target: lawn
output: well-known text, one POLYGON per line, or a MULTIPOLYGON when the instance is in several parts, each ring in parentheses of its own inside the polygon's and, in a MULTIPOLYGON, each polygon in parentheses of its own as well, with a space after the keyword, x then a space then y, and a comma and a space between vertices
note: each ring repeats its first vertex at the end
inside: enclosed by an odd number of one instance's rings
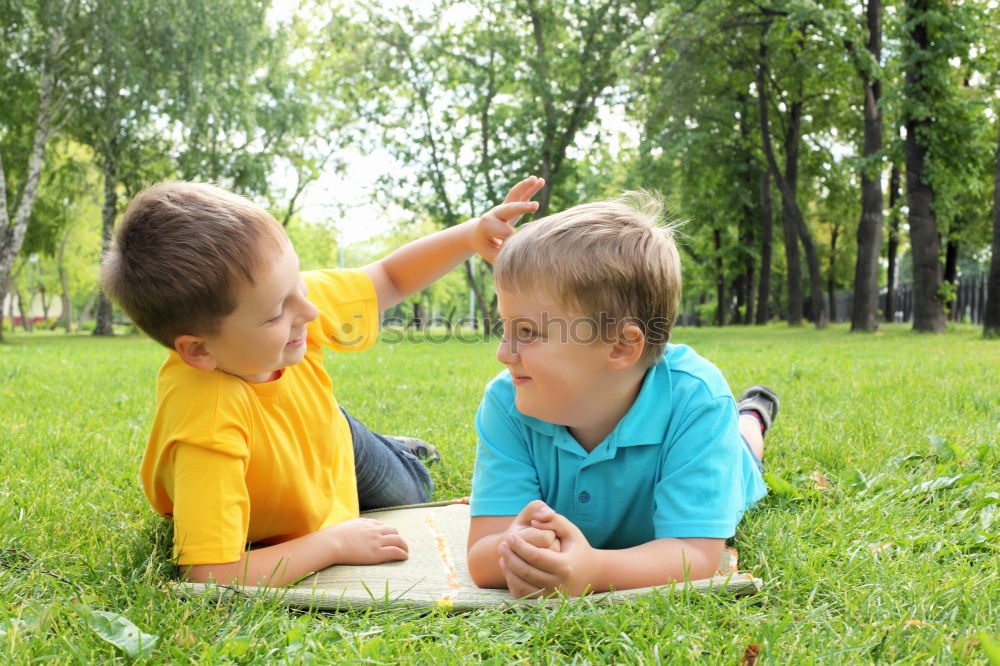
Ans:
MULTIPOLYGON (((1000 636, 1000 343, 980 340, 978 329, 958 327, 941 336, 922 336, 892 325, 876 336, 851 335, 841 326, 822 331, 774 326, 762 328, 677 329, 673 341, 692 345, 721 368, 736 393, 752 383, 767 383, 782 395, 782 411, 768 439, 767 461, 772 494, 744 519, 737 537, 742 567, 766 581, 762 592, 750 598, 648 596, 612 609, 576 599, 548 609, 530 607, 454 614, 385 609, 331 614, 294 612, 262 601, 209 602, 174 598, 163 586, 176 575, 169 563, 169 531, 146 505, 136 477, 153 405, 155 374, 164 352, 139 336, 105 339, 47 334, 9 336, 0 356, 0 661, 86 663, 130 659, 98 635, 99 611, 122 615, 159 640, 144 661, 156 663, 467 662, 686 662, 738 664, 749 645, 758 645, 763 663, 819 662, 986 663, 1000 636)), ((493 344, 410 340, 358 354, 329 355, 328 363, 340 402, 376 431, 419 436, 440 446, 446 459, 433 470, 439 499, 468 494, 474 454, 473 416, 484 384, 498 371, 493 344)))

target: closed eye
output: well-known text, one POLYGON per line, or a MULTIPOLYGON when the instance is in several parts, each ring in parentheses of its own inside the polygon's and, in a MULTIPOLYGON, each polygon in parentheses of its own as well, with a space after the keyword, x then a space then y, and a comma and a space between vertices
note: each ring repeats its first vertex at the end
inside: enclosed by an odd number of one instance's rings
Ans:
POLYGON ((530 341, 535 339, 538 337, 538 333, 536 330, 526 327, 520 327, 516 329, 516 339, 523 342, 526 341, 530 341))

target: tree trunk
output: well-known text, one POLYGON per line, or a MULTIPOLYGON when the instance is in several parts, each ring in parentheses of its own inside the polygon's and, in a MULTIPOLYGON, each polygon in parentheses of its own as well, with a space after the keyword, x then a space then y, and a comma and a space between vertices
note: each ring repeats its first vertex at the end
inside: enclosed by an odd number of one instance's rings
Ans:
MULTIPOLYGON (((548 66, 551 61, 544 33, 543 18, 537 0, 528 0, 526 10, 531 21, 536 56, 532 64, 539 80, 538 93, 542 104, 543 130, 540 165, 540 175, 546 183, 537 196, 539 207, 534 215, 535 219, 546 216, 550 207, 552 190, 561 179, 562 168, 568 149, 574 145, 575 136, 596 112, 597 103, 602 93, 616 82, 619 69, 610 65, 619 50, 627 50, 628 41, 621 25, 608 15, 610 11, 620 12, 622 4, 613 2, 595 3, 593 12, 584 23, 584 34, 580 35, 581 43, 579 66, 586 75, 580 77, 578 85, 569 97, 571 110, 560 120, 553 94, 555 78, 548 73, 548 66)), ((642 21, 651 10, 651 6, 637 9, 635 17, 642 21)))
POLYGON ((885 321, 890 322, 894 321, 896 308, 896 289, 897 257, 899 242, 899 212, 896 207, 899 198, 900 182, 900 172, 897 164, 893 163, 890 176, 890 187, 889 198, 890 216, 887 249, 887 290, 884 317, 885 321))
POLYGON ((952 288, 950 300, 945 305, 946 317, 956 320, 957 291, 958 285, 958 267, 959 249, 960 245, 958 241, 953 239, 949 239, 946 245, 945 254, 945 261, 943 277, 943 281, 950 284, 952 288))
POLYGON ((837 312, 835 296, 835 292, 836 282, 835 278, 836 260, 836 246, 840 231, 840 227, 838 223, 833 228, 831 235, 831 250, 827 284, 828 286, 829 315, 831 321, 837 322, 837 312))
MULTIPOLYGON (((759 179, 758 170, 753 149, 754 137, 749 121, 751 114, 751 99, 742 93, 739 97, 741 104, 741 110, 739 123, 741 150, 745 151, 746 171, 746 181, 744 185, 748 193, 753 191, 759 179)), ((754 305, 755 258, 749 251, 741 256, 744 269, 738 279, 738 307, 743 307, 743 317, 734 323, 749 325, 754 321, 754 305)), ((748 249, 754 246, 755 232, 758 222, 755 218, 756 212, 752 197, 743 198, 741 219, 739 225, 741 247, 748 249)))
MULTIPOLYGON (((60 101, 56 99, 58 82, 52 68, 63 57, 66 47, 63 21, 57 21, 51 28, 45 54, 42 61, 39 82, 39 100, 31 152, 29 156, 19 199, 16 206, 12 224, 7 207, 7 185, 3 162, 0 157, 0 304, 5 299, 10 283, 10 273, 23 243, 24 237, 38 191, 46 147, 53 130, 53 113, 60 105, 60 101)), ((0 342, 3 342, 3 331, 0 325, 0 342)))
MULTIPOLYGON (((780 181, 778 187, 782 187, 783 205, 788 207, 790 224, 797 232, 806 254, 807 266, 810 277, 810 292, 814 310, 813 320, 817 328, 825 328, 828 323, 827 309, 823 295, 823 285, 819 259, 816 247, 797 202, 797 182, 799 147, 801 135, 801 124, 803 113, 803 102, 797 101, 790 105, 788 130, 785 141, 786 170, 783 187, 780 181)), ((801 277, 801 268, 797 272, 801 277)), ((801 301, 801 286, 799 292, 801 301)))
POLYGON ((721 233, 717 228, 713 230, 713 237, 715 245, 715 258, 716 278, 717 300, 716 325, 722 327, 727 323, 728 305, 726 298, 725 278, 724 273, 722 255, 722 250, 721 233))
POLYGON ((409 325, 418 330, 424 330, 426 323, 425 309, 422 301, 417 301, 413 303, 413 317, 409 325))
MULTIPOLYGON (((102 252, 106 252, 110 244, 117 207, 117 160, 114 142, 112 142, 104 161, 104 199, 102 211, 102 252)), ((95 328, 93 334, 100 336, 113 336, 112 305, 101 290, 98 297, 98 302, 95 328)))
POLYGON ((474 273, 471 259, 464 262, 466 279, 471 290, 473 291, 475 299, 480 311, 482 331, 488 331, 489 327, 490 313, 474 273))
POLYGON ((67 334, 72 332, 72 302, 70 296, 67 273, 62 267, 59 271, 62 291, 61 295, 62 309, 62 324, 65 328, 67 334))
MULTIPOLYGON (((13 222, 10 221, 7 205, 7 191, 6 178, 2 158, 0 158, 0 302, 7 295, 11 282, 10 273, 22 246, 33 206, 37 197, 46 146, 50 134, 51 122, 50 108, 53 84, 53 78, 47 69, 42 72, 40 84, 40 95, 32 150, 28 162, 25 181, 21 191, 20 200, 16 207, 13 222)), ((0 341, 2 341, 2 327, 0 327, 0 341)))
POLYGON ((758 286, 757 310, 755 323, 759 325, 766 324, 769 318, 770 284, 772 253, 773 223, 773 206, 770 188, 770 175, 768 169, 763 169, 760 174, 760 218, 761 240, 760 244, 761 252, 760 280, 758 286))
POLYGON ((61 288, 62 320, 62 324, 65 328, 67 334, 72 332, 72 303, 70 295, 68 276, 64 263, 65 250, 70 234, 65 231, 61 240, 57 256, 57 265, 61 288))
POLYGON ((48 321, 48 313, 50 308, 51 302, 48 296, 47 290, 44 286, 40 286, 38 292, 40 296, 41 303, 43 312, 43 320, 48 321))
MULTIPOLYGON (((933 208, 934 190, 929 178, 926 138, 922 134, 931 126, 931 117, 917 117, 911 110, 906 121, 907 136, 905 144, 907 201, 913 263, 913 285, 914 307, 913 330, 923 332, 940 332, 944 330, 945 320, 940 294, 941 274, 939 237, 933 208)), ((926 53, 930 45, 926 21, 927 3, 923 0, 907 0, 906 5, 910 14, 918 16, 918 20, 911 20, 909 36, 918 53, 926 53)), ((919 96, 924 87, 923 59, 919 57, 908 57, 909 65, 905 73, 906 88, 917 98, 907 100, 912 107, 923 103, 919 96)))
POLYGON ((829 320, 828 310, 823 295, 823 287, 821 269, 816 245, 805 223, 803 216, 798 212, 796 216, 798 225, 799 237, 805 250, 810 278, 810 284, 811 300, 814 305, 813 318, 814 323, 817 328, 824 328, 828 326, 829 320))
POLYGON ((552 158, 556 129, 555 109, 549 85, 549 78, 547 72, 547 61, 541 18, 534 3, 530 3, 529 10, 536 50, 537 66, 540 84, 544 127, 543 143, 541 149, 540 177, 544 179, 545 184, 536 197, 539 203, 536 217, 540 218, 546 216, 550 201, 552 184, 552 158))
POLYGON ((11 332, 14 330, 14 310, 13 297, 7 298, 9 294, 5 295, 4 301, 0 301, 0 342, 2 342, 3 324, 5 318, 10 317, 11 332))
MULTIPOLYGON (((987 294, 984 315, 984 336, 991 338, 1000 337, 1000 131, 998 131, 998 142, 995 163, 995 177, 994 200, 992 244, 992 254, 988 279, 987 294)), ((1000 119, 997 123, 998 130, 1000 130, 1000 119)))
MULTIPOLYGON (((788 277, 787 282, 788 304, 788 322, 790 326, 800 326, 802 321, 803 303, 801 287, 801 267, 797 237, 799 225, 796 216, 801 216, 795 197, 794 180, 787 180, 782 174, 777 164, 772 145, 769 126, 766 86, 767 70, 766 62, 767 46, 762 40, 759 45, 759 62, 757 74, 758 101, 763 148, 771 175, 777 184, 782 197, 782 216, 788 277)), ((797 154, 789 155, 788 150, 797 151, 798 138, 797 133, 799 128, 794 126, 795 113, 790 115, 789 129, 786 135, 786 169, 792 166, 793 172, 788 176, 796 178, 797 154)), ((798 107, 801 114, 801 102, 798 107)))
POLYGON ((93 316, 93 311, 101 290, 99 288, 93 292, 81 310, 78 317, 77 326, 78 330, 82 329, 84 321, 91 319, 93 316))
POLYGON ((12 292, 18 303, 18 307, 22 323, 23 330, 27 333, 31 333, 33 330, 33 323, 30 317, 30 302, 26 309, 25 300, 22 295, 20 287, 18 285, 14 285, 12 292))
MULTIPOLYGON (((881 167, 875 165, 875 160, 882 147, 882 123, 879 105, 881 94, 881 83, 879 78, 869 81, 866 72, 860 71, 864 93, 864 110, 863 149, 864 167, 861 173, 861 189, 862 211, 857 233, 857 255, 855 272, 851 331, 856 332, 875 332, 878 327, 878 294, 883 218, 883 196, 881 186, 881 167)), ((867 48, 876 62, 881 60, 881 0, 868 0, 866 15, 869 34, 867 48)))
MULTIPOLYGON (((753 285, 754 281, 755 263, 753 255, 748 252, 743 259, 744 269, 738 279, 739 283, 737 291, 738 307, 744 307, 742 318, 733 323, 748 324, 753 322, 754 295, 753 285)), ((743 208, 743 214, 740 226, 741 230, 740 241, 744 248, 752 248, 754 243, 755 212, 751 201, 745 201, 743 208)), ((752 192, 754 182, 756 178, 756 174, 752 169, 749 174, 749 188, 752 192)))

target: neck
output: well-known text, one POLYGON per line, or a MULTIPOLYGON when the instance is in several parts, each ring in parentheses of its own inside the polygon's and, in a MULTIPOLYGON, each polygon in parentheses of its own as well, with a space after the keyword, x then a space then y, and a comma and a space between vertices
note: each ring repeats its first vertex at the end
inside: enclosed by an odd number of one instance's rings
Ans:
POLYGON ((615 428, 624 417, 634 403, 640 390, 647 370, 643 369, 628 373, 608 391, 602 393, 602 407, 594 412, 595 418, 584 424, 576 426, 568 426, 569 432, 583 448, 588 453, 594 450, 615 428))

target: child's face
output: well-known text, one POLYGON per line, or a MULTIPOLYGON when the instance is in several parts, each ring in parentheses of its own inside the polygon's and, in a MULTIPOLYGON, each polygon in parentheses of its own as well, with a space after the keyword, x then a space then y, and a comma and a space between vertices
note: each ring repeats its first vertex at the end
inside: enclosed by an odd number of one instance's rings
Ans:
POLYGON ((242 378, 251 383, 265 382, 274 379, 277 371, 300 362, 306 352, 306 326, 317 317, 317 309, 307 298, 307 289, 299 274, 299 260, 290 243, 286 242, 280 255, 263 265, 254 276, 254 285, 243 284, 237 293, 237 309, 222 321, 218 334, 204 337, 205 348, 214 356, 217 369, 242 378))
POLYGON ((586 428, 601 420, 607 410, 607 392, 617 378, 609 366, 613 345, 611 341, 599 339, 596 321, 568 313, 553 299, 542 296, 527 296, 497 288, 499 312, 504 321, 504 335, 497 351, 497 359, 507 367, 512 376, 516 392, 516 406, 521 413, 548 422, 575 428, 586 428))

